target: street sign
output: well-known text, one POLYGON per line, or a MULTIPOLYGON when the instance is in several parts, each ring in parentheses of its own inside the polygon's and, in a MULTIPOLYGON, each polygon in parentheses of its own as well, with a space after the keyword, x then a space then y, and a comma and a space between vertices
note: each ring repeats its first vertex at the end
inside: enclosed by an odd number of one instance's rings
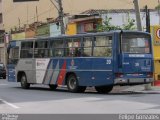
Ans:
POLYGON ((160 46, 160 26, 158 25, 154 25, 156 26, 151 26, 151 33, 153 41, 153 44, 157 46, 157 45, 160 46))
POLYGON ((159 27, 156 31, 156 37, 160 39, 160 29, 159 27))
POLYGON ((40 0, 13 0, 13 2, 29 2, 38 1, 40 0))

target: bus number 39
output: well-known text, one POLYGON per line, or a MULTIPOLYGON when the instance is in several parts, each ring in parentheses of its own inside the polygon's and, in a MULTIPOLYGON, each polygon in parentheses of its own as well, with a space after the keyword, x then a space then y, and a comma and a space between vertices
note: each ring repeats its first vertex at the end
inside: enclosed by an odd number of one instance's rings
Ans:
POLYGON ((106 64, 111 64, 111 60, 106 60, 106 64))

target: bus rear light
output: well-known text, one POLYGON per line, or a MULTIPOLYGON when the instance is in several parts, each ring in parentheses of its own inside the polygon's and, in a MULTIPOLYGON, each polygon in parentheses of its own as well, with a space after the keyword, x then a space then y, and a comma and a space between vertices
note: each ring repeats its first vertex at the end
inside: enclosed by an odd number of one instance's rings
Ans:
POLYGON ((115 74, 117 78, 122 78, 123 77, 123 73, 117 73, 115 74))
POLYGON ((153 77, 153 73, 151 72, 149 73, 147 73, 147 77, 152 78, 153 77))

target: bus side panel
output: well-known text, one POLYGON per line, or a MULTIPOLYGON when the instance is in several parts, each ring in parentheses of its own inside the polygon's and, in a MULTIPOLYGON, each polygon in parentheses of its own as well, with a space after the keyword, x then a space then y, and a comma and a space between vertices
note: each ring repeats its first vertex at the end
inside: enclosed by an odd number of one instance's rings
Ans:
POLYGON ((20 59, 18 63, 16 68, 17 72, 18 75, 18 72, 24 72, 26 75, 28 84, 29 83, 36 83, 35 78, 35 71, 33 70, 34 64, 35 66, 34 59, 20 59))
POLYGON ((59 63, 59 60, 57 59, 51 59, 49 64, 47 73, 45 79, 44 84, 57 84, 57 79, 59 75, 60 71, 60 67, 61 67, 59 63))
MULTIPOLYGON (((60 65, 56 63, 56 61, 56 60, 51 59, 48 64, 48 66, 46 72, 45 77, 43 81, 43 84, 47 84, 46 85, 50 84, 54 84, 57 82, 53 81, 53 76, 55 76, 55 71, 56 67, 54 66, 57 65, 55 64, 60 65)), ((58 59, 57 61, 58 62, 58 59)), ((59 68, 59 67, 58 66, 58 68, 59 68)))
POLYGON ((48 66, 46 74, 44 80, 43 84, 52 84, 65 85, 66 82, 65 79, 66 74, 69 72, 75 73, 78 80, 80 86, 88 86, 93 85, 92 76, 93 72, 92 71, 92 63, 91 58, 83 59, 85 58, 68 58, 64 59, 51 59, 48 66))
POLYGON ((64 79, 65 81, 66 68, 66 60, 62 59, 39 59, 37 62, 38 67, 41 63, 42 68, 41 66, 41 68, 39 67, 36 69, 36 78, 39 82, 40 84, 40 78, 41 80, 42 81, 43 81, 42 83, 47 85, 49 84, 53 84, 64 85, 65 83, 64 79))
POLYGON ((50 59, 44 59, 38 58, 40 59, 35 59, 34 61, 35 63, 34 68, 36 72, 35 71, 36 83, 42 84, 42 82, 43 84, 46 78, 47 73, 48 75, 48 66, 50 65, 49 62, 50 64, 50 59))
POLYGON ((108 85, 112 85, 114 84, 113 73, 113 63, 111 58, 95 58, 93 59, 93 63, 92 67, 93 66, 92 68, 93 72, 93 76, 92 78, 93 82, 93 86, 101 86, 108 85))
POLYGON ((48 62, 48 66, 45 74, 43 83, 46 84, 52 84, 65 85, 65 79, 66 73, 71 72, 75 73, 78 80, 80 86, 93 86, 108 85, 113 84, 113 80, 112 75, 113 77, 112 68, 112 62, 111 58, 107 59, 91 58, 69 58, 65 59, 52 59, 48 62), (94 66, 93 64, 94 62, 94 66))
POLYGON ((93 85, 92 74, 93 76, 92 65, 92 58, 78 58, 71 60, 68 66, 68 67, 70 70, 75 71, 76 75, 77 75, 78 81, 80 86, 91 86, 93 85))
POLYGON ((49 63, 52 65, 50 65, 53 70, 52 74, 51 75, 49 82, 50 81, 49 85, 50 84, 64 85, 65 84, 65 80, 66 68, 66 64, 67 64, 65 59, 53 59, 52 62, 49 63))
POLYGON ((110 85, 114 83, 113 76, 112 67, 113 69, 112 62, 111 58, 75 58, 73 59, 68 59, 67 62, 67 72, 72 71, 76 74, 78 81, 80 86, 99 86, 110 85))

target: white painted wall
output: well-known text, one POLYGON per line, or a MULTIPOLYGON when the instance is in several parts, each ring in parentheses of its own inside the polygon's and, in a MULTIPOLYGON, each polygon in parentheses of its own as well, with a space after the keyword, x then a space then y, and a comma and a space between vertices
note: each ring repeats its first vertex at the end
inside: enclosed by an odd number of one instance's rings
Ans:
MULTIPOLYGON (((123 26, 123 24, 126 24, 128 19, 128 17, 132 19, 135 19, 136 20, 136 16, 135 13, 128 13, 130 14, 126 13, 106 13, 108 14, 103 14, 102 16, 103 20, 105 20, 107 15, 108 19, 110 17, 112 18, 111 23, 111 24, 121 26, 123 26)), ((160 24, 159 21, 160 18, 157 11, 153 11, 155 12, 150 12, 150 22, 151 26, 154 25, 158 25, 160 24)), ((141 12, 141 19, 143 30, 145 30, 146 26, 146 16, 144 12, 141 12)), ((135 26, 136 24, 136 23, 135 21, 135 26)))

